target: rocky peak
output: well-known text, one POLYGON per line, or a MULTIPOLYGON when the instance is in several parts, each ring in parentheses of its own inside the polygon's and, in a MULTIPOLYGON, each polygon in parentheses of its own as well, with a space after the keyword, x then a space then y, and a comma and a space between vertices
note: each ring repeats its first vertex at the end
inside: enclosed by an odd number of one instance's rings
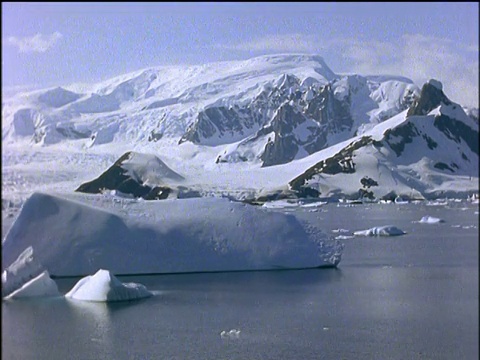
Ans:
POLYGON ((428 82, 423 85, 419 98, 417 99, 409 109, 407 113, 407 117, 414 115, 425 115, 437 107, 442 103, 448 105, 452 103, 446 96, 443 92, 443 87, 441 82, 431 78, 428 82))

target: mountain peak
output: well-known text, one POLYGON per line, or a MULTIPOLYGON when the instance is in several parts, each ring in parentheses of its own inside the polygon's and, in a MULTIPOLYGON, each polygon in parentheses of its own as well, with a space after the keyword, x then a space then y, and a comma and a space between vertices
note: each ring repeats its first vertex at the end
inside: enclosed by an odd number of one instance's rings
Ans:
POLYGON ((252 58, 246 61, 252 64, 258 64, 283 65, 287 65, 291 64, 296 67, 296 66, 303 65, 311 67, 319 74, 329 81, 330 81, 338 77, 329 67, 322 56, 316 54, 294 53, 289 53, 285 54, 274 54, 264 55, 252 58))
POLYGON ((414 115, 425 115, 437 107, 442 103, 447 105, 452 103, 446 96, 443 92, 443 86, 441 82, 435 79, 431 79, 423 85, 419 98, 417 99, 409 109, 407 113, 407 117, 414 115))

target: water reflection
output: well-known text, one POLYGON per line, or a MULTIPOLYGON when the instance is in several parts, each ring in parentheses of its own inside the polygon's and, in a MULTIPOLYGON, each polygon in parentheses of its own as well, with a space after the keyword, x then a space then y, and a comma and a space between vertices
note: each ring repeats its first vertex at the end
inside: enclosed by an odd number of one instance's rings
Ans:
POLYGON ((82 301, 65 298, 65 302, 70 311, 69 320, 82 330, 80 332, 89 334, 89 346, 93 348, 88 351, 97 354, 98 358, 114 358, 122 341, 118 333, 124 331, 123 326, 128 327, 128 322, 119 328, 119 323, 118 318, 123 316, 122 312, 128 317, 135 307, 140 305, 147 299, 143 299, 134 301, 114 302, 100 302, 82 301))
POLYGON ((236 272, 205 273, 141 276, 118 278, 122 281, 132 281, 144 284, 149 290, 154 289, 170 289, 173 287, 200 287, 203 289, 225 287, 223 288, 234 287, 238 285, 260 286, 265 283, 283 285, 293 287, 338 281, 342 278, 342 272, 340 268, 320 268, 318 269, 284 270, 254 271, 236 272))

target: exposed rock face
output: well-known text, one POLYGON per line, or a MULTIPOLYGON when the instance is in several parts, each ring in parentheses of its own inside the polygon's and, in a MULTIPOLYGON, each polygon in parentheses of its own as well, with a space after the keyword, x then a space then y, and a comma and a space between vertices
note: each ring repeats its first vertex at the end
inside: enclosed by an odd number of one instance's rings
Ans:
POLYGON ((436 80, 432 79, 424 84, 421 91, 420 96, 413 104, 409 109, 406 116, 419 115, 425 115, 437 107, 442 103, 446 105, 451 104, 451 101, 447 98, 443 92, 442 88, 442 84, 436 80))
POLYGON ((273 119, 269 126, 262 129, 262 132, 267 133, 274 132, 273 140, 268 141, 261 157, 263 161, 263 166, 267 166, 285 163, 289 162, 294 159, 298 151, 300 145, 298 140, 295 136, 294 131, 300 125, 308 121, 304 116, 287 103, 280 107, 276 115, 273 119))
MULTIPOLYGON (((147 200, 166 199, 172 189, 168 186, 164 185, 148 185, 141 175, 139 176, 138 171, 129 171, 128 167, 126 163, 135 153, 131 152, 127 152, 118 159, 112 166, 96 179, 81 185, 76 191, 88 193, 101 193, 105 190, 116 190, 122 193, 132 195, 135 197, 141 197, 147 200)), ((154 158, 154 165, 160 166, 165 175, 165 177, 179 181, 184 178, 169 169, 159 158, 154 158)), ((144 167, 148 167, 152 159, 150 156, 150 160, 146 162, 144 167)))
POLYGON ((463 122, 457 120, 446 115, 441 114, 441 115, 435 117, 434 126, 440 130, 448 138, 454 141, 459 144, 465 142, 473 153, 479 155, 479 136, 478 127, 477 131, 463 122))
POLYGON ((350 130, 353 124, 353 120, 350 111, 350 94, 345 97, 342 101, 336 98, 331 85, 327 83, 327 85, 319 89, 319 91, 308 104, 305 111, 306 115, 317 121, 320 125, 328 127, 329 131, 338 132, 346 129, 350 130))
MULTIPOLYGON (((353 119, 350 112, 350 98, 348 94, 340 100, 336 97, 331 84, 323 86, 315 84, 306 88, 301 86, 298 78, 286 75, 281 79, 279 79, 280 87, 275 87, 269 91, 266 90, 259 95, 253 103, 243 110, 243 114, 251 113, 257 127, 263 125, 255 133, 239 143, 236 149, 237 154, 220 154, 216 162, 241 161, 251 161, 253 156, 242 153, 242 148, 249 149, 251 144, 264 141, 265 145, 256 156, 263 162, 263 167, 287 163, 299 156, 302 157, 314 153, 328 146, 328 136, 344 133, 345 137, 352 131, 353 119)), ((213 133, 213 128, 218 130, 219 126, 211 127, 213 133)), ((229 129, 233 128, 233 124, 229 124, 229 129)), ((200 140, 197 135, 195 141, 200 140)), ((206 135, 206 130, 201 133, 206 135)), ((248 128, 253 129, 254 125, 248 128)), ((204 128, 209 128, 206 124, 204 128)))
POLYGON ((199 112, 195 121, 189 126, 179 142, 180 144, 186 141, 190 141, 197 144, 220 144, 229 143, 233 141, 240 140, 253 134, 269 121, 273 114, 283 102, 297 90, 300 85, 300 81, 296 76, 285 74, 277 80, 276 84, 265 86, 263 90, 250 102, 246 105, 242 106, 236 105, 227 107, 222 105, 209 107, 199 112))
POLYGON ((291 189, 296 191, 305 192, 304 187, 308 181, 316 174, 323 173, 333 175, 340 173, 355 173, 355 164, 353 161, 353 152, 360 148, 373 143, 373 140, 369 137, 363 137, 359 140, 352 143, 333 156, 321 161, 310 168, 305 172, 294 179, 289 184, 291 189))
POLYGON ((186 141, 190 141, 197 144, 204 142, 203 139, 208 139, 215 136, 221 144, 221 138, 225 137, 229 140, 237 134, 243 135, 245 126, 247 131, 257 125, 259 120, 248 108, 240 108, 237 106, 228 108, 224 106, 212 107, 199 112, 197 119, 187 130, 180 140, 180 144, 186 141))
POLYGON ((418 181, 422 177, 437 177, 439 172, 461 175, 478 176, 479 135, 477 122, 466 114, 462 107, 452 102, 444 95, 438 82, 431 81, 422 88, 422 95, 410 109, 409 113, 401 123, 396 120, 395 125, 385 129, 380 139, 378 134, 363 137, 352 142, 335 154, 320 161, 289 182, 290 189, 299 193, 305 193, 305 189, 320 189, 318 175, 328 175, 347 174, 352 178, 351 183, 360 182, 364 188, 358 191, 358 198, 374 198, 388 195, 392 185, 384 188, 381 194, 374 194, 379 187, 385 186, 382 182, 385 178, 393 179, 396 185, 399 178, 413 194, 416 185, 421 196, 428 197, 425 184, 418 181), (357 169, 357 158, 362 158, 361 163, 376 163, 384 169, 382 174, 392 174, 381 178, 376 176, 374 180, 369 177, 358 178, 363 168, 357 169), (418 165, 431 172, 420 176, 415 169, 418 165), (403 166, 410 166, 411 170, 404 172, 397 167, 401 164, 403 166), (429 113, 436 108, 435 113, 429 113))

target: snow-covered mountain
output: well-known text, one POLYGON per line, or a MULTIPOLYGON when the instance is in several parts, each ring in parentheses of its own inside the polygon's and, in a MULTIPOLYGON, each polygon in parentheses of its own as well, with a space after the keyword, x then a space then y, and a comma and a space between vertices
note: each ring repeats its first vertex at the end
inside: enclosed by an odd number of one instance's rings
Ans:
POLYGON ((416 198, 455 196, 460 189, 478 189, 478 164, 479 144, 478 123, 468 116, 460 106, 450 101, 442 91, 442 84, 435 80, 431 80, 422 87, 420 95, 409 109, 389 119, 360 135, 337 145, 335 150, 324 156, 317 154, 319 161, 289 183, 291 188, 301 192, 307 188, 321 194, 325 192, 332 195, 336 192, 345 191, 352 195, 356 193, 360 197, 393 199, 397 196, 416 198))
POLYGON ((145 69, 96 84, 76 84, 15 95, 2 101, 2 188, 7 198, 16 193, 29 194, 36 190, 72 191, 98 177, 112 164, 120 165, 122 155, 133 151, 137 159, 128 171, 123 167, 118 174, 148 173, 150 164, 178 177, 145 181, 133 175, 138 186, 184 189, 190 194, 209 195, 225 195, 245 199, 259 198, 263 195, 342 197, 370 196, 383 197, 387 194, 420 197, 440 196, 449 193, 467 194, 478 191, 478 109, 465 109, 446 98, 438 82, 432 81, 420 90, 411 80, 398 76, 370 76, 335 74, 319 55, 267 55, 244 61, 222 62, 196 66, 174 66, 145 69))

